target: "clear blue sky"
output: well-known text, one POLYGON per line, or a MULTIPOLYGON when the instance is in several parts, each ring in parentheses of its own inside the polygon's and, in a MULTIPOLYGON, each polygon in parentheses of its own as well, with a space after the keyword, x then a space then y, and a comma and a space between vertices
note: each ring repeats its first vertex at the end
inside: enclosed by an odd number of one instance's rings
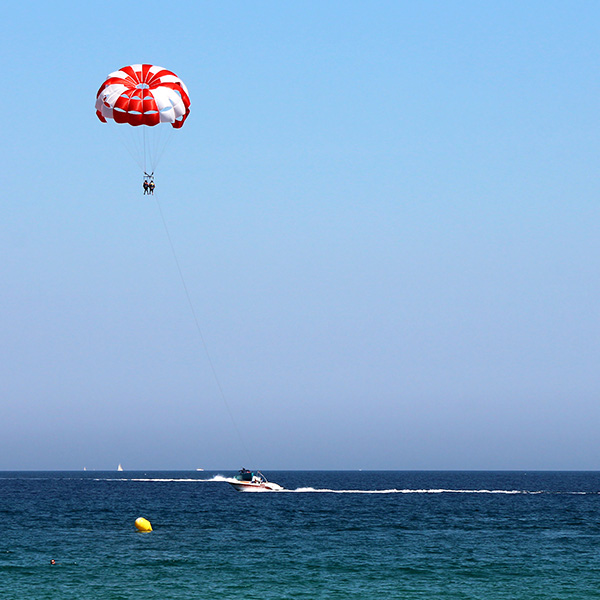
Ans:
POLYGON ((141 468, 374 469, 600 469, 600 281, 599 193, 600 5, 595 2, 178 2, 145 2, 11 2, 0 20, 2 215, 0 222, 0 469, 141 468), (155 202, 142 197, 140 171, 113 132, 94 117, 95 92, 109 71, 136 62, 150 62, 174 70, 189 86, 193 110, 183 129, 175 133, 157 174, 157 191, 206 344, 242 438, 235 431, 203 350, 155 202))

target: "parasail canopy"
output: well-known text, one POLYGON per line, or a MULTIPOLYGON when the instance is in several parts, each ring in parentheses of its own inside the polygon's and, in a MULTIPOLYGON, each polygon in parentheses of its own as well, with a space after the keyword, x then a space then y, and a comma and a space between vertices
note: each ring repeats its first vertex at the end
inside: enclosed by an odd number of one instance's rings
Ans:
POLYGON ((147 64, 134 64, 120 69, 110 74, 98 90, 95 107, 98 118, 105 123, 108 118, 116 122, 136 126, 144 125, 153 126, 163 123, 170 123, 173 128, 181 128, 190 112, 190 101, 187 88, 181 79, 172 72, 159 66, 147 64))

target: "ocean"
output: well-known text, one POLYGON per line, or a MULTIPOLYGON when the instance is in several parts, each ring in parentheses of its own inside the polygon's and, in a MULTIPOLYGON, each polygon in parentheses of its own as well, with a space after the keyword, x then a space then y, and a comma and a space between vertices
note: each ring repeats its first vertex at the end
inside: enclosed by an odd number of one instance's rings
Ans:
POLYGON ((575 599, 600 598, 600 472, 468 472, 322 471, 265 472, 269 479, 287 488, 284 492, 238 493, 222 479, 234 472, 0 472, 0 600, 251 599, 575 599), (149 533, 138 533, 133 524, 138 516, 146 517, 155 529, 149 533))

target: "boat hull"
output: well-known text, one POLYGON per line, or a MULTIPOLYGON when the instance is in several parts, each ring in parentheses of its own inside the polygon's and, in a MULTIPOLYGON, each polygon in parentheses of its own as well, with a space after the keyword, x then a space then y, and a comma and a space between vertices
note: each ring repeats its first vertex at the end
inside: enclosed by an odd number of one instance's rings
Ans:
POLYGON ((283 488, 277 484, 269 482, 260 482, 262 483, 254 482, 230 481, 228 483, 238 491, 245 492, 269 492, 283 490, 283 488))

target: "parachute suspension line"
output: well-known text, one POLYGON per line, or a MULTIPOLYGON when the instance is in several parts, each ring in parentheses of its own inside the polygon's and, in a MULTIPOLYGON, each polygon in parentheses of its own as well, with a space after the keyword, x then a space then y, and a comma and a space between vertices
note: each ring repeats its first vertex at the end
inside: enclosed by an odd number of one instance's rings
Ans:
POLYGON ((154 194, 159 213, 163 224, 166 235, 180 278, 187 300, 199 337, 221 397, 247 458, 251 462, 250 454, 239 429, 228 402, 210 354, 203 334, 197 316, 175 249, 158 197, 154 194))
POLYGON ((162 124, 157 126, 149 128, 145 125, 139 126, 142 130, 141 136, 135 131, 136 127, 132 133, 132 141, 138 141, 139 147, 138 154, 141 158, 138 163, 143 172, 155 172, 170 142, 174 129, 166 124, 162 124))
POLYGON ((142 173, 155 172, 157 167, 163 156, 172 138, 174 129, 164 123, 163 126, 158 126, 150 128, 144 125, 136 127, 125 127, 113 126, 112 128, 117 132, 117 136, 125 149, 138 166, 142 173))
POLYGON ((153 159, 152 170, 154 171, 158 165, 161 160, 170 141, 171 141, 174 130, 174 127, 162 128, 168 130, 163 137, 156 136, 156 141, 153 155, 153 159))
POLYGON ((146 128, 143 124, 142 126, 143 134, 143 170, 145 174, 147 172, 146 155, 146 128))
POLYGON ((139 139, 137 139, 135 133, 127 128, 117 127, 115 125, 114 129, 116 130, 121 142, 133 160, 141 170, 144 170, 144 163, 142 158, 143 147, 140 149, 139 139))
POLYGON ((152 128, 149 130, 144 142, 144 151, 148 161, 146 170, 149 170, 155 172, 171 139, 174 128, 163 124, 152 128))

